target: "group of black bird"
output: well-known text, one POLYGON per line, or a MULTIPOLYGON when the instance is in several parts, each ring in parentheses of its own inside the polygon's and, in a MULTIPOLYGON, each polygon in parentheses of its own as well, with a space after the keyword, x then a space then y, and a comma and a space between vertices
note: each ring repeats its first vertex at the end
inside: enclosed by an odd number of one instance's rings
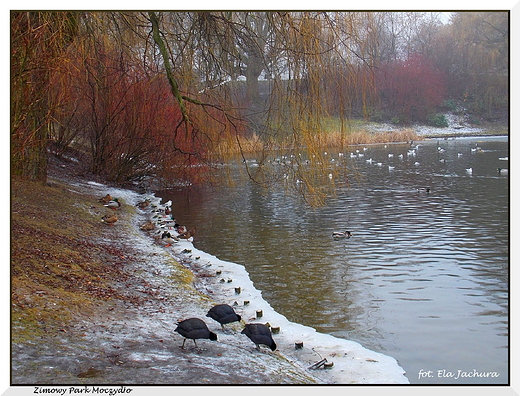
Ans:
MULTIPOLYGON (((187 339, 192 339, 197 347, 196 339, 208 339, 213 341, 217 341, 217 335, 213 332, 211 332, 204 321, 198 318, 190 318, 179 322, 175 331, 185 337, 181 348, 183 348, 187 339)), ((241 333, 245 335, 255 343, 257 349, 260 349, 259 345, 264 345, 268 347, 273 351, 278 347, 272 337, 271 329, 266 325, 261 323, 247 323, 241 333)), ((225 324, 242 321, 241 316, 236 313, 232 307, 226 304, 219 304, 211 308, 208 312, 206 316, 211 318, 220 323, 223 330, 225 324)))
MULTIPOLYGON (((183 343, 181 347, 183 349, 187 339, 192 339, 197 347, 196 340, 201 339, 217 340, 217 335, 213 332, 211 332, 204 321, 198 318, 190 318, 179 322, 175 331, 184 337, 183 343)), ((259 323, 246 324, 241 333, 245 335, 255 343, 257 349, 260 349, 258 345, 265 345, 273 351, 277 348, 270 329, 267 325, 259 323)), ((161 239, 166 241, 181 238, 188 239, 195 234, 195 229, 186 230, 186 227, 178 225, 175 220, 170 208, 171 200, 161 208, 155 208, 153 212, 163 213, 167 219, 162 219, 161 223, 165 224, 169 227, 173 226, 178 234, 175 238, 169 231, 164 231, 161 236, 161 239)), ((226 304, 219 304, 211 308, 206 315, 220 323, 223 330, 225 324, 242 321, 241 316, 236 313, 232 307, 226 304)), ((152 202, 148 199, 137 204, 138 207, 144 211, 152 202)), ((155 228, 154 223, 150 221, 140 228, 146 231, 155 228)))

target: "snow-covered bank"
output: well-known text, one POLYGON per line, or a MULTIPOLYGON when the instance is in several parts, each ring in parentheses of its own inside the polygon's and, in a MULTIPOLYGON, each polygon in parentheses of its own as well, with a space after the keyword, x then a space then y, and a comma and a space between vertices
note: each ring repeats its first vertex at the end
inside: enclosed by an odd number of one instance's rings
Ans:
MULTIPOLYGON (((483 134, 486 132, 481 128, 457 125, 443 128, 423 125, 415 125, 410 128, 419 136, 424 137, 458 136, 478 136, 483 134)), ((401 127, 390 124, 378 124, 380 125, 368 127, 370 130, 379 132, 394 131, 398 131, 402 129, 401 127)))
MULTIPOLYGON (((449 113, 445 113, 444 115, 448 124, 448 127, 436 127, 424 125, 414 125, 406 129, 411 129, 420 137, 430 138, 450 136, 480 136, 490 134, 490 132, 484 128, 476 127, 468 123, 466 116, 449 113)), ((402 130, 404 128, 401 126, 390 124, 376 124, 367 126, 367 129, 377 132, 389 132, 402 130)))
MULTIPOLYGON (((212 356, 192 356, 201 365, 207 364, 216 367, 222 364, 222 372, 227 361, 243 359, 245 350, 249 359, 267 366, 274 359, 268 359, 272 354, 276 357, 275 361, 279 363, 278 370, 285 370, 284 362, 289 362, 302 373, 316 379, 317 383, 336 384, 409 384, 404 371, 392 357, 366 349, 358 343, 319 333, 312 328, 288 321, 284 316, 278 313, 264 300, 260 291, 256 289, 245 268, 241 265, 220 260, 216 257, 196 249, 190 240, 179 240, 168 246, 160 246, 155 242, 160 239, 160 234, 167 229, 175 235, 175 231, 162 222, 167 216, 158 210, 164 209, 160 198, 152 195, 141 195, 129 190, 115 189, 89 182, 88 186, 101 196, 108 192, 113 196, 122 198, 125 203, 134 206, 148 197, 152 202, 146 209, 136 209, 137 214, 131 220, 136 232, 128 235, 142 251, 157 260, 158 250, 172 257, 195 274, 195 287, 212 299, 208 306, 220 303, 226 303, 233 306, 246 322, 269 323, 276 332, 273 336, 278 346, 275 352, 266 351, 258 352, 254 351, 254 344, 245 336, 240 333, 241 325, 237 323, 230 326, 231 330, 222 332, 218 323, 205 316, 206 311, 201 310, 200 306, 184 306, 182 311, 171 315, 162 315, 161 321, 168 324, 170 338, 175 336, 180 344, 183 338, 171 332, 178 320, 193 316, 203 319, 211 330, 218 333, 219 354, 212 356), (138 228, 147 221, 154 221, 157 228, 146 233, 138 228), (303 344, 303 348, 296 348, 296 343, 303 344)), ((132 354, 132 359, 139 360, 147 359, 142 352, 132 354)), ((205 348, 216 348, 211 341, 201 341, 205 348)), ((152 330, 160 336, 165 330, 156 325, 152 330)), ((166 356, 155 356, 154 359, 166 359, 166 356)), ((137 323, 140 327, 145 328, 145 324, 137 323)), ((166 269, 162 268, 161 272, 163 277, 166 269)))

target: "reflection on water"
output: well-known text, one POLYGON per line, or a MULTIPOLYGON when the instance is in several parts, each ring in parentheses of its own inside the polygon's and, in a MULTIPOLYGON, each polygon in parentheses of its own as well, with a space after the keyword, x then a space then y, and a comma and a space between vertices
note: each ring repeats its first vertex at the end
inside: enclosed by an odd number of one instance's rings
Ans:
POLYGON ((222 259, 243 264, 257 287, 274 308, 292 321, 314 327, 319 331, 357 341, 369 348, 395 357, 406 371, 411 383, 508 383, 508 275, 509 239, 508 176, 498 175, 497 168, 508 168, 508 162, 498 158, 508 157, 508 141, 504 138, 465 139, 422 141, 413 153, 407 144, 367 146, 364 157, 336 156, 335 165, 344 157, 361 174, 347 186, 347 170, 336 181, 338 193, 324 208, 310 209, 295 198, 286 196, 282 187, 264 192, 254 183, 243 181, 234 187, 222 186, 156 193, 160 197, 173 200, 177 221, 198 227, 195 246, 222 259), (438 376, 438 370, 499 373, 499 377, 452 379, 438 376), (349 229, 354 235, 351 239, 333 240, 332 231, 349 229), (420 369, 433 372, 433 377, 418 379, 420 369), (417 190, 429 186, 430 192, 417 190))

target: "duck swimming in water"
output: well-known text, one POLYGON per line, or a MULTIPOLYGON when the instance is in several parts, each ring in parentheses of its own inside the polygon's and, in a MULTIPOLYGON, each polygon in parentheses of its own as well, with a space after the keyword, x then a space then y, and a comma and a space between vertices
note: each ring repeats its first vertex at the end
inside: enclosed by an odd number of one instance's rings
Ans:
POLYGON ((332 233, 332 236, 335 238, 349 238, 354 235, 349 231, 346 231, 342 232, 340 231, 336 231, 332 233))

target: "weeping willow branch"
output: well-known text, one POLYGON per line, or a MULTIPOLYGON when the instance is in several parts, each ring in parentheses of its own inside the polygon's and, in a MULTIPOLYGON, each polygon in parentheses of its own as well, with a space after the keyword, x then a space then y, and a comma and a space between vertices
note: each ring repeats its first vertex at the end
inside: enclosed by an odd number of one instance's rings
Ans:
POLYGON ((190 122, 185 104, 185 101, 179 90, 179 88, 176 80, 173 76, 173 74, 166 47, 164 42, 161 37, 160 33, 159 24, 157 16, 154 12, 148 12, 152 26, 153 37, 154 41, 158 46, 162 56, 166 73, 171 89, 173 95, 179 104, 183 118, 184 122, 188 123, 190 122))

